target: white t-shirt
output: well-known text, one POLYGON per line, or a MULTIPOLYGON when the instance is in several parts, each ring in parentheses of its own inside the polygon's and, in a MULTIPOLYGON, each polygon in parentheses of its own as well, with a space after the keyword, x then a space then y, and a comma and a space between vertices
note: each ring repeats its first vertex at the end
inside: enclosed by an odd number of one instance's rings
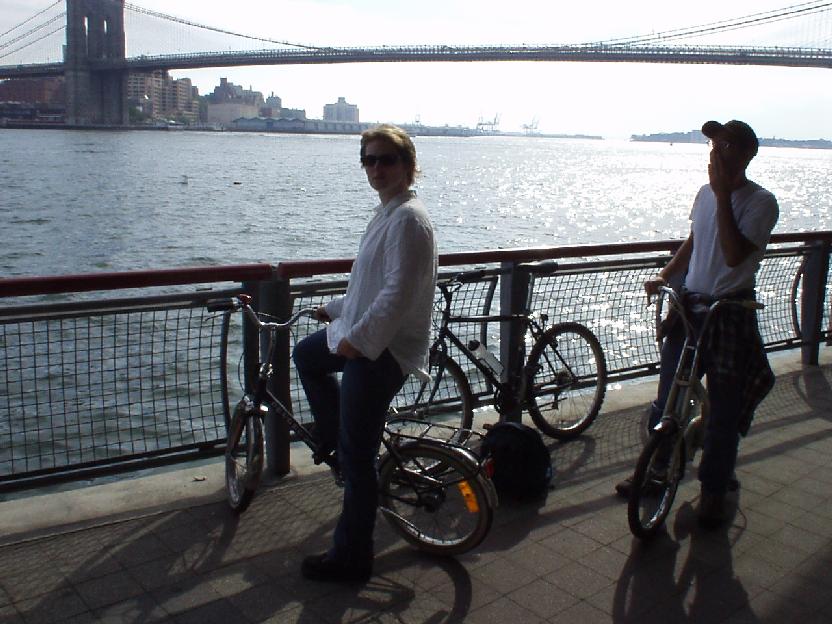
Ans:
POLYGON ((327 329, 327 344, 333 353, 344 336, 354 347, 371 360, 376 360, 387 347, 405 375, 415 371, 425 372, 431 331, 431 322, 437 272, 437 251, 432 227, 426 209, 413 191, 407 191, 390 200, 386 205, 378 205, 361 240, 358 253, 352 268, 345 296, 328 303, 325 308, 332 321, 327 329))
POLYGON ((684 286, 689 290, 717 297, 741 290, 755 288, 755 277, 773 228, 779 216, 779 208, 774 195, 756 183, 750 181, 732 193, 732 208, 735 220, 742 235, 757 247, 739 266, 729 267, 726 262, 718 238, 717 211, 716 197, 708 183, 701 187, 694 202, 690 217, 692 222, 693 249, 684 286))

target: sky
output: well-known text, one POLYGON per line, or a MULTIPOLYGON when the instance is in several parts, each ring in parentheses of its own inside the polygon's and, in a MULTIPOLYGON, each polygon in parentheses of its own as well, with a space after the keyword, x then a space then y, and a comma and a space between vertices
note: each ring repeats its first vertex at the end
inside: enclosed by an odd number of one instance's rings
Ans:
MULTIPOLYGON (((518 131, 535 121, 540 132, 599 135, 608 138, 627 138, 633 134, 692 130, 707 120, 744 119, 762 136, 796 139, 832 138, 832 69, 779 68, 743 66, 541 62, 472 63, 393 63, 222 68, 172 72, 173 77, 190 77, 202 94, 211 92, 222 76, 243 87, 280 96, 284 107, 305 109, 309 118, 321 118, 324 105, 342 97, 359 107, 361 121, 475 126, 478 121, 498 118, 501 131, 518 131)), ((798 0, 700 0, 696 3, 661 0, 558 2, 547 0, 422 0, 418 3, 387 0, 237 0, 233 3, 198 0, 132 0, 131 4, 226 30, 282 41, 320 46, 357 46, 427 44, 554 44, 592 42, 661 32, 750 15, 802 3, 798 0)), ((732 31, 716 39, 678 42, 741 45, 810 45, 832 48, 832 9, 805 20, 789 20, 762 29, 732 31)), ((183 51, 206 50, 268 47, 210 33, 200 47, 202 32, 181 43, 186 28, 156 21, 152 36, 138 33, 140 25, 155 24, 151 17, 127 14, 127 54, 157 53, 160 45, 183 51)), ((0 33, 51 4, 53 0, 0 0, 0 33)))

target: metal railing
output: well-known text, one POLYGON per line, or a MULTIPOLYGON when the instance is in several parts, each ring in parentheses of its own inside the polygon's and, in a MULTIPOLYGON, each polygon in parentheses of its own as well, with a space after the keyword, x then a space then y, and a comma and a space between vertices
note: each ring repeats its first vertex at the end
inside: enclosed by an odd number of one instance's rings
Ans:
MULTIPOLYGON (((253 295, 259 311, 283 318, 298 308, 319 305, 344 292, 351 259, 246 266, 0 280, 0 297, 16 303, 0 309, 0 490, 50 480, 222 453, 228 405, 243 392, 236 378, 249 379, 255 374, 259 348, 256 335, 239 319, 208 315, 204 301, 243 290, 253 295), (108 299, 105 293, 128 288, 143 288, 137 297, 108 299), (83 299, 70 303, 53 303, 48 296, 60 293, 83 299), (22 302, 17 298, 35 296, 43 300, 22 302), (178 292, 148 293, 160 287, 178 292)), ((471 284, 455 299, 458 313, 507 313, 530 309, 548 313, 551 322, 570 320, 584 323, 600 338, 613 382, 656 373, 658 356, 653 309, 646 307, 641 283, 666 263, 679 241, 645 243, 488 251, 441 255, 440 264, 445 276, 466 268, 489 266, 482 281, 471 284), (512 269, 520 262, 554 259, 558 264, 550 274, 533 276, 512 269)), ((775 235, 758 274, 758 297, 767 306, 760 314, 761 333, 769 350, 801 348, 804 363, 817 363, 819 344, 830 341, 829 254, 832 232, 775 235)), ((310 320, 284 339, 278 348, 274 391, 304 421, 311 416, 289 360, 294 343, 319 327, 310 320)), ((516 366, 525 341, 505 327, 474 324, 456 329, 489 345, 498 342, 504 367, 516 366)), ((277 423, 268 423, 269 471, 281 475, 289 470, 289 433, 277 423)), ((489 396, 483 382, 471 373, 474 392, 489 396)))

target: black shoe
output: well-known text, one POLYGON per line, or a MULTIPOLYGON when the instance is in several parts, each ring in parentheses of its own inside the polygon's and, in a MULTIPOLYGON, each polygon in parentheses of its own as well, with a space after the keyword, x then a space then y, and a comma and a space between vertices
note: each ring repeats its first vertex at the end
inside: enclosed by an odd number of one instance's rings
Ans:
POLYGON ((308 556, 302 561, 301 572, 304 578, 311 580, 325 582, 364 583, 368 581, 372 574, 372 562, 365 566, 347 566, 330 558, 328 554, 324 554, 308 556))
POLYGON ((632 478, 626 478, 615 485, 615 490, 618 495, 624 498, 629 499, 632 486, 632 478))
POLYGON ((716 529, 723 525, 727 519, 727 515, 725 509, 725 494, 715 494, 702 490, 700 500, 698 515, 698 521, 700 526, 707 529, 716 529))

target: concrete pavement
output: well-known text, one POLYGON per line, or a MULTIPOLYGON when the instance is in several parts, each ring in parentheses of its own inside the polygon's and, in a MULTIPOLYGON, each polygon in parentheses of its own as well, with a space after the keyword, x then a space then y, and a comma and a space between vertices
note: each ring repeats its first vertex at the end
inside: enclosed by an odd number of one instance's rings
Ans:
POLYGON ((0 502, 0 622, 227 623, 431 623, 613 623, 690 622, 742 624, 760 622, 832 622, 832 363, 826 348, 821 367, 802 369, 791 355, 773 357, 779 379, 742 444, 738 474, 741 482, 730 527, 709 533, 698 528, 695 517, 699 483, 689 476, 681 487, 664 535, 645 545, 629 535, 625 504, 613 494, 613 484, 630 473, 642 442, 644 405, 653 393, 655 380, 610 390, 602 415, 580 439, 565 444, 547 440, 556 468, 555 487, 542 505, 500 506, 491 533, 477 550, 456 559, 431 559, 408 547, 379 519, 375 575, 366 586, 352 587, 307 582, 298 574, 302 557, 327 549, 340 506, 340 492, 327 475, 297 456, 298 473, 263 489, 242 517, 231 515, 223 500, 221 464, 214 462, 106 484, 21 495, 0 502))

